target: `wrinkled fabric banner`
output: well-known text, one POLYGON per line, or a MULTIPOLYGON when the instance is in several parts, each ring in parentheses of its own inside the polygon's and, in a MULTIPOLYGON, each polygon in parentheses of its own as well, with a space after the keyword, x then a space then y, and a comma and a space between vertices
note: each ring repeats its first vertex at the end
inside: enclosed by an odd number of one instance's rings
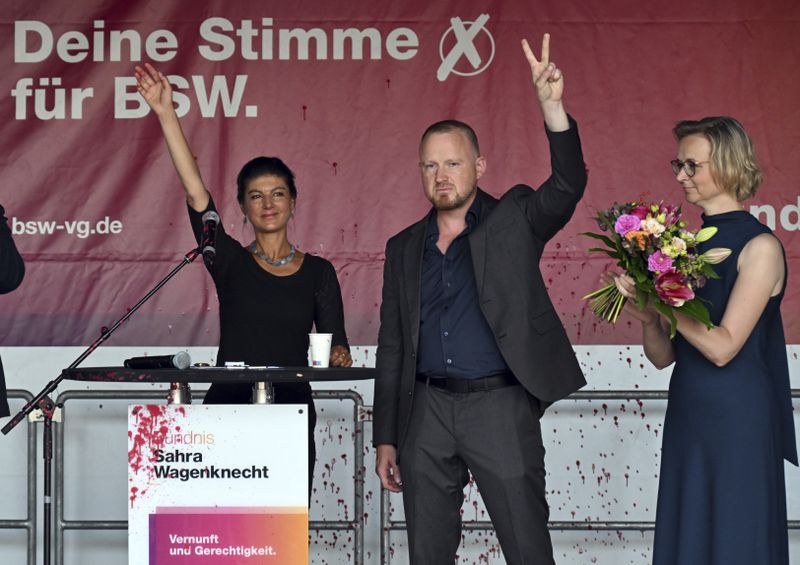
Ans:
MULTIPOLYGON (((228 231, 246 244, 252 239, 235 199, 235 179, 241 165, 256 155, 278 155, 296 171, 299 195, 290 238, 300 249, 328 258, 337 268, 343 290, 350 341, 356 344, 376 343, 384 245, 386 239, 428 211, 417 169, 418 138, 429 123, 453 116, 475 127, 489 168, 480 185, 497 196, 518 181, 537 186, 550 171, 546 141, 520 39, 526 36, 538 54, 542 33, 552 34, 551 57, 565 72, 565 103, 580 127, 589 174, 589 190, 569 225, 549 245, 542 265, 559 313, 575 344, 637 343, 639 328, 625 319, 617 329, 595 322, 580 297, 597 287, 608 262, 585 251, 593 245, 578 233, 594 228, 594 210, 641 196, 678 204, 683 198, 668 164, 677 151, 670 130, 677 120, 729 113, 741 120, 754 139, 766 182, 748 208, 773 228, 785 246, 791 275, 783 310, 789 342, 800 342, 799 304, 800 154, 800 6, 790 0, 733 0, 723 3, 548 0, 407 2, 273 2, 208 0, 202 4, 138 1, 11 2, 0 5, 0 82, 2 202, 28 269, 25 282, 0 305, 0 343, 6 346, 87 344, 132 305, 194 247, 182 194, 157 123, 135 91, 132 66, 149 60, 171 78, 184 129, 228 231)), ((114 335, 109 345, 213 345, 218 341, 217 305, 211 281, 199 260, 185 269, 114 335)), ((699 225, 698 210, 686 209, 693 226, 699 225)))

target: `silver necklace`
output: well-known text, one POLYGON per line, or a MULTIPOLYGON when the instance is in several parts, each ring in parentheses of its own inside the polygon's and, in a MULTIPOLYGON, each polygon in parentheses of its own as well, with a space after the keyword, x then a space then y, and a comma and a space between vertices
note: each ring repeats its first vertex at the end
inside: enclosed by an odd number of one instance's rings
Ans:
POLYGON ((286 257, 279 259, 272 259, 259 250, 254 240, 248 247, 248 250, 262 260, 273 266, 282 266, 290 262, 294 259, 296 253, 296 249, 293 244, 290 243, 290 249, 289 253, 286 257))

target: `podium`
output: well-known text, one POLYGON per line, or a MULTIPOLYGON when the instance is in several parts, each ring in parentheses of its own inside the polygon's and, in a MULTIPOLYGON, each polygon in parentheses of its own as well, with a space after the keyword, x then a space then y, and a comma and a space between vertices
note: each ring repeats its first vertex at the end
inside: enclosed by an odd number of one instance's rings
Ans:
MULTIPOLYGON (((307 418, 306 405, 201 405, 165 404, 130 406, 128 439, 129 565, 166 565, 201 562, 228 564, 245 562, 251 564, 308 563, 307 418)), ((373 378, 375 369, 290 367, 284 368, 206 368, 135 370, 116 366, 65 370, 65 378, 82 381, 111 382, 171 383, 176 384, 215 382, 262 382, 266 392, 274 382, 348 381, 373 378)))

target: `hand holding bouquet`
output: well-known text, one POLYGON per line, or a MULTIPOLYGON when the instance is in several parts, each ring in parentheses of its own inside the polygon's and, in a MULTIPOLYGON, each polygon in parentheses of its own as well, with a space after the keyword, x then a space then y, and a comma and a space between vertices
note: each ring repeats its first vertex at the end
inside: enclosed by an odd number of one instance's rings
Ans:
MULTIPOLYGON (((686 222, 682 220, 680 207, 654 203, 631 202, 623 205, 616 204, 609 209, 599 212, 596 219, 601 229, 609 235, 588 232, 581 234, 602 241, 606 247, 589 249, 590 252, 602 252, 617 260, 617 264, 634 281, 636 292, 635 303, 642 310, 649 302, 671 322, 671 337, 675 335, 676 323, 674 309, 705 324, 709 328, 713 327, 707 309, 693 291, 703 286, 708 278, 718 278, 711 266, 722 261, 730 255, 730 249, 714 248, 700 254, 696 245, 710 239, 718 231, 715 226, 696 231, 686 230, 686 222)), ((615 323, 627 299, 620 293, 616 284, 612 283, 585 296, 590 302, 591 309, 598 318, 615 323)))

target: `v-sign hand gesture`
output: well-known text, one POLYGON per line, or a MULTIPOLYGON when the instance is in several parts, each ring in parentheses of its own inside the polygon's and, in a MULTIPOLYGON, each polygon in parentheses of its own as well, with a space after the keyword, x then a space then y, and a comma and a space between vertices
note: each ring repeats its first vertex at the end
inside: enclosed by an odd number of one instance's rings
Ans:
POLYGON ((537 59, 526 40, 522 39, 522 47, 532 71, 533 81, 540 102, 556 102, 560 101, 563 94, 564 80, 562 72, 554 63, 550 61, 550 35, 546 33, 543 37, 541 55, 541 60, 537 59))
POLYGON ((551 131, 563 131, 569 128, 568 119, 563 107, 562 100, 564 85, 564 79, 562 71, 550 60, 550 35, 545 33, 542 41, 541 60, 536 58, 525 38, 521 42, 523 51, 531 68, 533 82, 545 121, 551 131))

